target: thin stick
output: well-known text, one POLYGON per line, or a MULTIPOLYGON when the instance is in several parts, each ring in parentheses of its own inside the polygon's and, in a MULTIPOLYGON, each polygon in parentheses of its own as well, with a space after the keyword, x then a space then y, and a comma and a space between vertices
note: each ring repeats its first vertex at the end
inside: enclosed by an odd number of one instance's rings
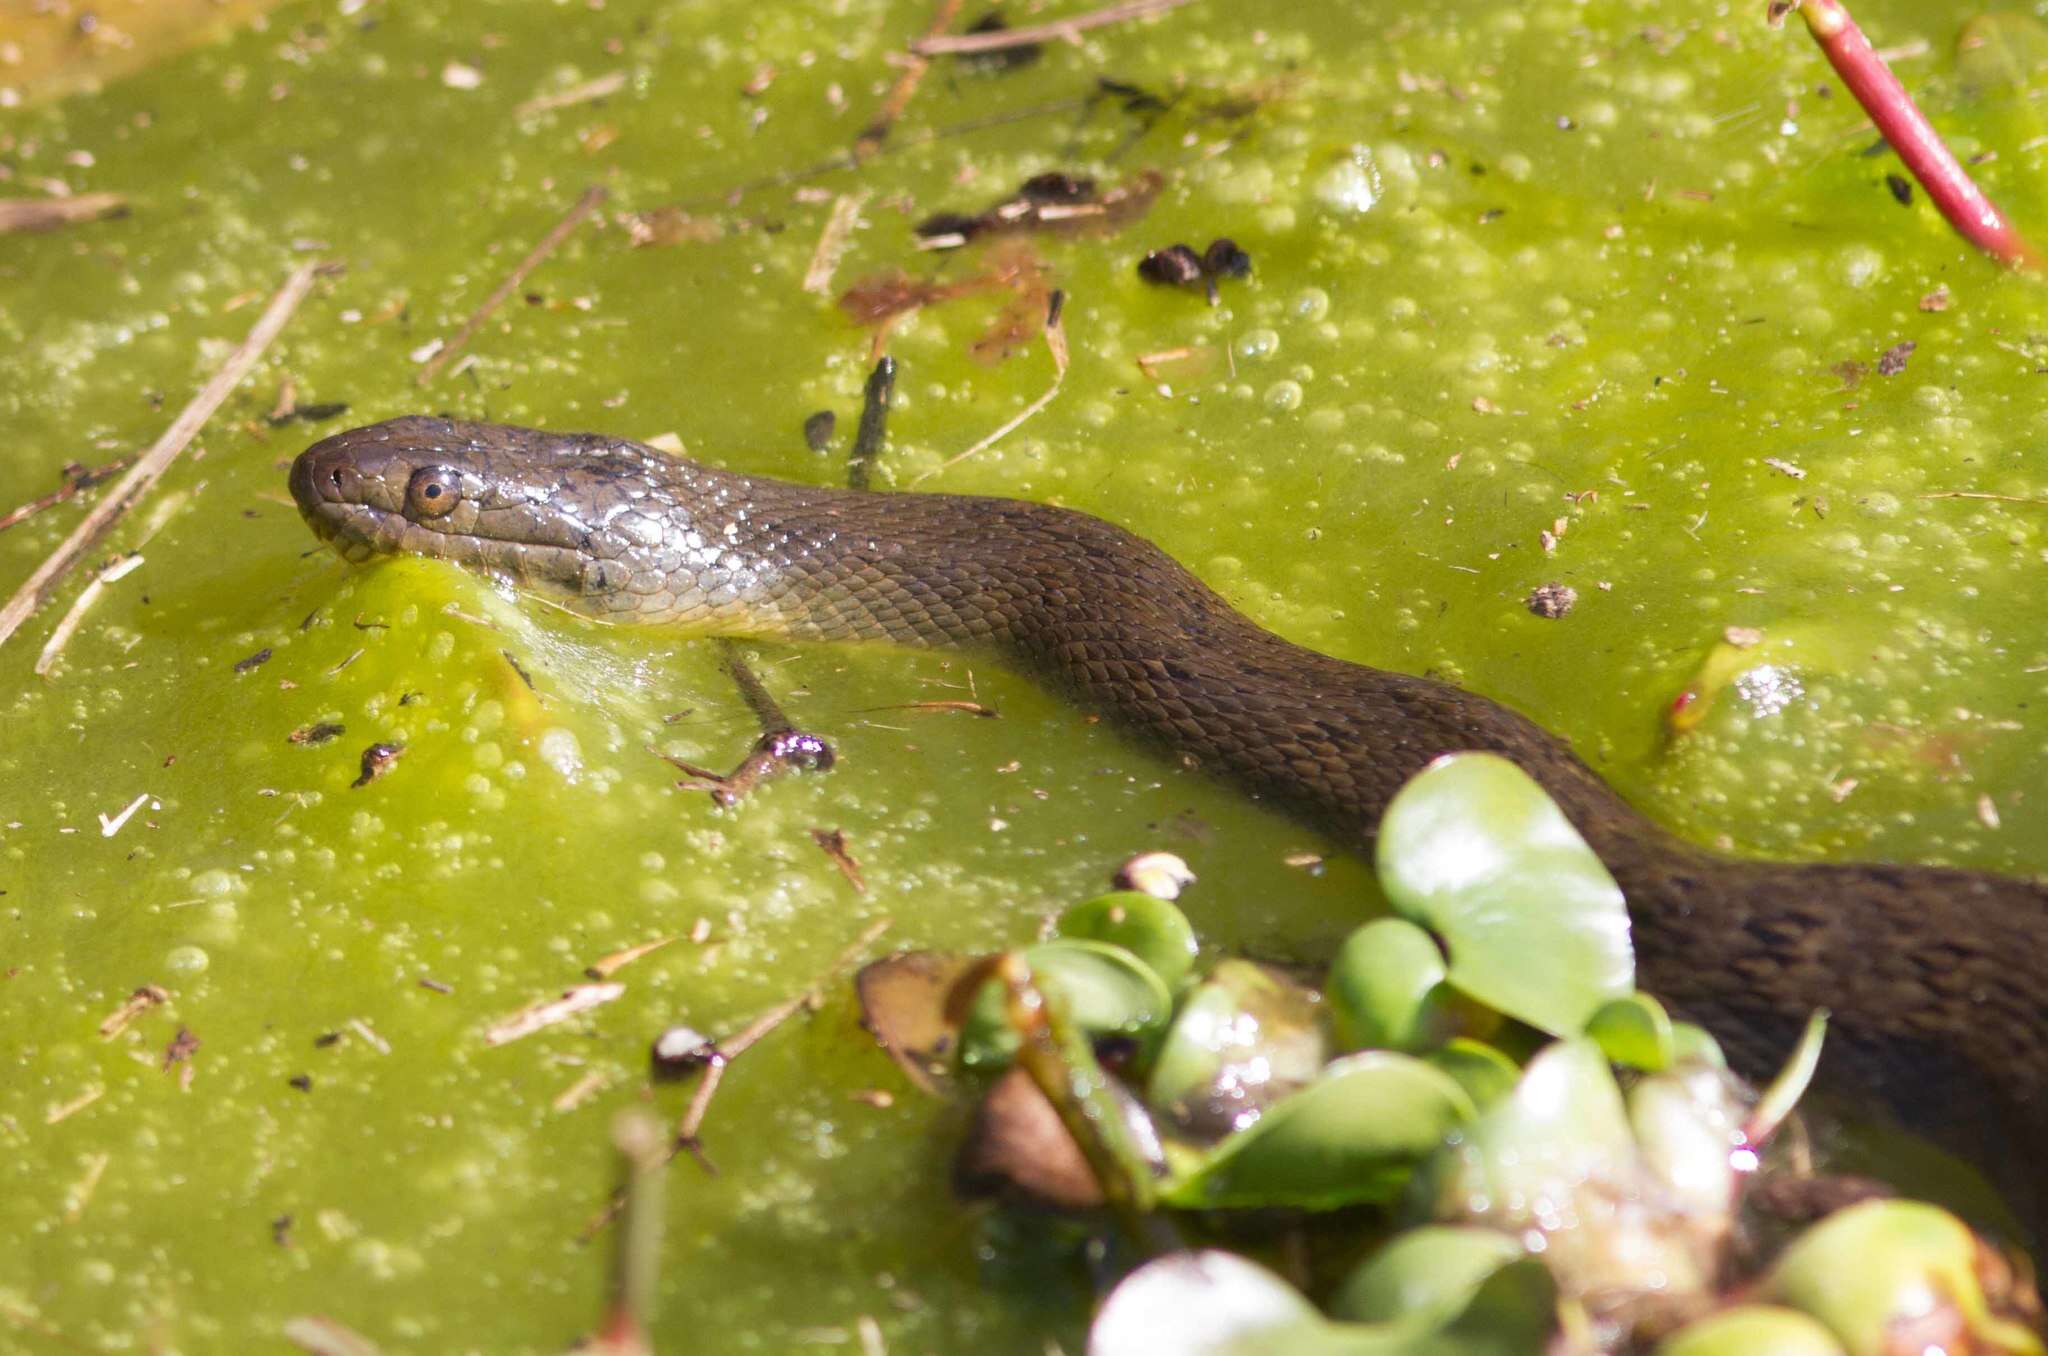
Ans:
POLYGON ((2048 506, 2048 499, 2034 497, 2014 496, 1988 492, 1955 491, 1926 492, 1916 497, 1922 499, 1952 499, 1983 500, 2040 506, 2048 506))
POLYGON ((143 563, 144 558, 139 554, 130 554, 119 558, 102 569, 79 594, 52 632, 33 667, 36 677, 46 677, 86 616, 107 585, 125 576, 143 563))
POLYGON ((243 341, 155 443, 78 524, 74 530, 0 608, 0 644, 4 644, 43 603, 75 565, 151 489, 275 339, 327 265, 309 261, 292 271, 243 341))
POLYGON ((66 471, 64 482, 59 488, 20 505, 0 516, 0 531, 6 530, 99 484, 127 467, 132 458, 121 458, 96 468, 78 468, 74 462, 66 471))
POLYGON ((127 214, 126 199, 115 193, 89 193, 61 198, 33 199, 0 198, 0 233, 51 231, 63 226, 127 214))
POLYGON ((1191 0, 1131 0, 1070 18, 1019 28, 958 35, 931 35, 910 43, 910 52, 923 57, 985 53, 1058 40, 1071 40, 1081 32, 1167 12, 1187 4, 1191 0))
MULTIPOLYGON (((864 160, 880 148, 918 88, 930 64, 923 54, 917 54, 907 61, 874 118, 856 139, 853 155, 864 160)), ((928 41, 942 36, 957 16, 963 0, 940 0, 922 41, 928 41)), ((917 42, 910 44, 915 53, 917 42)))
POLYGON ((849 242, 851 232, 858 220, 859 211, 870 195, 865 191, 842 194, 836 198, 816 246, 801 287, 803 291, 821 296, 830 295, 832 275, 849 242))
POLYGON ((470 316, 451 339, 426 362, 416 377, 416 384, 423 387, 431 383, 440 372, 467 344, 490 316, 550 254, 556 250, 592 211, 609 196, 602 186, 592 186, 584 191, 572 207, 470 316))
MULTIPOLYGON (((1948 222, 1964 238, 2009 266, 2039 268, 2042 258, 1967 174, 1881 56, 1875 51, 1840 0, 1794 0, 1809 31, 1840 78, 1948 222)), ((1782 9, 1773 8, 1773 22, 1782 20, 1782 9)))
POLYGON ((979 441, 936 467, 913 478, 909 483, 912 487, 978 454, 1010 433, 1048 405, 1059 394, 1068 366, 1068 350, 1061 317, 1065 293, 1056 290, 1050 296, 1044 337, 1055 366, 1054 378, 1048 389, 1015 416, 979 441))
POLYGON ((730 1039, 718 1043, 719 1060, 709 1067, 676 1131, 675 1143, 678 1148, 698 1143, 698 1134, 723 1070, 735 1059, 815 999, 822 987, 853 962, 892 925, 892 920, 885 916, 865 928, 805 990, 766 1011, 730 1039))
MULTIPOLYGON (((672 1161, 680 1152, 691 1152, 709 1172, 712 1166, 701 1156, 698 1134, 711 1101, 731 1062, 801 1009, 813 1002, 822 989, 861 956, 894 922, 885 916, 868 925, 802 992, 763 1013, 730 1040, 715 1044, 716 1056, 707 1065, 684 1116, 669 1143, 667 1158, 672 1161)), ((618 1217, 626 1205, 627 1192, 617 1189, 608 1202, 579 1233, 579 1242, 589 1242, 618 1217)), ((96 1098, 104 1088, 91 1094, 96 1098)))

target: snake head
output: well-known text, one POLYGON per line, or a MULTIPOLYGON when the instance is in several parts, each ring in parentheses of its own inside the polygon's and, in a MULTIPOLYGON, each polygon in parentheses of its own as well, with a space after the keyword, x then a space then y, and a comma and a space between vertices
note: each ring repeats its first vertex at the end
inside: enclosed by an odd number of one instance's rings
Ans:
POLYGON ((647 577, 651 550, 665 538, 654 526, 674 508, 667 492, 682 464, 636 444, 588 434, 563 434, 410 416, 343 432, 313 445, 296 459, 288 476, 292 495, 313 531, 353 563, 400 553, 449 559, 508 577, 517 584, 573 600, 630 596, 636 579, 647 577))

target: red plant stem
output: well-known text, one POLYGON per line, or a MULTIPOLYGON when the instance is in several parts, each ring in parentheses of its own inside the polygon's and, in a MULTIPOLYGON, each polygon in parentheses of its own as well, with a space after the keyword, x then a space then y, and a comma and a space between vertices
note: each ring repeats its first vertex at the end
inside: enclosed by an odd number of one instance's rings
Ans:
POLYGON ((1806 24, 1840 78, 1949 223, 1963 237, 2007 265, 2039 268, 2042 259, 1971 179, 1882 58, 1878 56, 1840 0, 1801 0, 1799 7, 1806 24))

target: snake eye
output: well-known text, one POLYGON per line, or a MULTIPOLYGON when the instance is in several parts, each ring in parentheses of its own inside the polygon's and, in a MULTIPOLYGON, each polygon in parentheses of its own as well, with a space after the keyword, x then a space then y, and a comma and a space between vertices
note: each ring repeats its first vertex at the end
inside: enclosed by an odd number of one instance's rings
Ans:
POLYGON ((413 473, 406 488, 406 508, 408 515, 416 519, 438 518, 451 512, 461 498, 457 472, 445 467, 425 467, 413 473))

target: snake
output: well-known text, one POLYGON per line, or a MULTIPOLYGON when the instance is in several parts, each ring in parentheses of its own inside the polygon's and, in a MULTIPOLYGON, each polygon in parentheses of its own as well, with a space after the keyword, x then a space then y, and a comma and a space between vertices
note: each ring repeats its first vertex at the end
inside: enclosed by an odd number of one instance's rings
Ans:
POLYGON ((1629 908, 1639 984, 1715 1034, 1737 1071, 1761 1077, 1788 1054, 1815 1008, 1832 1014, 1820 1071, 1826 1084, 1978 1165, 2037 1242, 2048 1238, 2048 991, 2048 886, 2037 880, 1937 865, 1760 860, 1694 844, 1631 806, 1562 739, 1502 703, 1444 682, 1346 661, 1291 643, 1246 616, 1156 545, 1107 521, 1072 509, 1007 498, 814 486, 722 470, 617 437, 408 416, 339 433, 308 447, 289 469, 290 490, 311 528, 351 562, 408 553, 479 568, 599 621, 669 626, 681 633, 802 642, 877 642, 984 653, 1102 715, 1129 734, 1370 856, 1381 814, 1402 784, 1447 753, 1481 750, 1507 757, 1548 792, 1618 883, 1629 908))

